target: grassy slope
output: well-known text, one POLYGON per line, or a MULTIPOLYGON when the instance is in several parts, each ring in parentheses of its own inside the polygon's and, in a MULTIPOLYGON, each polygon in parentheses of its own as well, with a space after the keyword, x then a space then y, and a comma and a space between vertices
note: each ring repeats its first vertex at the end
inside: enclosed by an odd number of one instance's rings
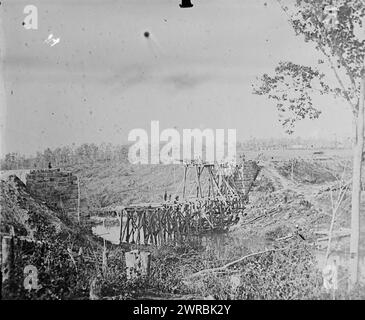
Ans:
MULTIPOLYGON (((97 208, 113 204, 128 204, 140 202, 153 202, 162 201, 165 191, 169 194, 182 194, 181 186, 183 178, 183 167, 180 165, 131 165, 127 159, 120 161, 106 161, 92 162, 66 167, 65 169, 70 170, 79 176, 81 183, 81 188, 83 207, 97 208)), ((247 159, 255 159, 262 153, 264 158, 271 159, 271 156, 280 163, 285 162, 289 158, 298 156, 298 150, 285 152, 286 160, 279 157, 284 151, 276 150, 264 153, 263 152, 254 152, 245 153, 247 159)), ((322 180, 317 178, 322 175, 321 171, 323 168, 310 165, 304 168, 307 172, 308 180, 313 179, 313 172, 310 172, 310 166, 315 170, 314 175, 320 183, 322 180)), ((191 171, 188 180, 188 189, 193 195, 194 191, 193 182, 195 178, 193 171, 191 171)), ((291 175, 287 169, 290 167, 289 161, 281 174, 291 175)), ((311 156, 313 151, 301 151, 301 156, 311 156)), ((335 178, 328 171, 323 177, 328 180, 335 178)), ((295 167, 295 176, 302 175, 302 172, 297 172, 297 167, 295 167)), ((327 151, 325 156, 332 156, 327 151)), ((298 169, 302 169, 300 165, 298 169)))
MULTIPOLYGON (((82 203, 85 211, 88 206, 91 209, 116 204, 127 204, 145 202, 157 202, 162 201, 165 191, 169 194, 182 196, 183 167, 180 165, 133 165, 123 162, 112 162, 97 162, 77 165, 66 169, 70 170, 80 178, 82 203)), ((187 190, 193 194, 195 179, 194 172, 190 171, 187 180, 187 190)))

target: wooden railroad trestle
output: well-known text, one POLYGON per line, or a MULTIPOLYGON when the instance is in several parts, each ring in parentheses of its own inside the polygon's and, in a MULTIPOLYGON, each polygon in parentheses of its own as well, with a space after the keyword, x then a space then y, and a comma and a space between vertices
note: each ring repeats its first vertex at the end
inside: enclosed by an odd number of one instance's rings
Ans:
MULTIPOLYGON (((235 180, 242 167, 238 166, 232 167, 197 161, 184 162, 184 171, 182 185, 182 193, 172 201, 165 198, 165 202, 157 203, 136 204, 125 206, 113 206, 102 208, 100 212, 104 214, 118 216, 120 224, 120 243, 150 244, 159 245, 169 242, 180 242, 192 236, 197 236, 205 232, 213 230, 224 230, 238 221, 239 216, 248 200, 248 194, 249 188, 244 192, 238 187, 235 180), (196 189, 191 189, 197 196, 193 198, 187 197, 187 175, 193 168, 196 189), (205 181, 202 180, 203 172, 205 172, 205 181)), ((249 187, 256 178, 259 169, 257 167, 249 178, 249 187)))
POLYGON ((119 218, 120 228, 120 243, 150 244, 159 245, 169 242, 176 242, 183 241, 189 237, 201 234, 210 230, 222 230, 237 221, 239 213, 244 209, 241 199, 238 197, 224 198, 206 199, 202 198, 181 202, 167 202, 156 204, 140 204, 129 206, 119 206, 108 208, 104 208, 103 212, 115 215, 119 218))

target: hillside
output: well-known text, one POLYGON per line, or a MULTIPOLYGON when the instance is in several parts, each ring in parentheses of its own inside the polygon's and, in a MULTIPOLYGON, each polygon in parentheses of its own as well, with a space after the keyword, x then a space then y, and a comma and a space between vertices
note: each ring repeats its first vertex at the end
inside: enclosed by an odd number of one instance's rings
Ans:
POLYGON ((60 239, 69 238, 76 238, 79 245, 87 246, 91 244, 96 244, 94 236, 87 229, 83 229, 73 218, 59 212, 53 210, 43 202, 31 196, 23 182, 15 175, 3 176, 0 182, 0 211, 1 231, 7 234, 14 232, 17 236, 24 236, 29 239, 38 240, 50 241, 50 237, 58 236, 60 239))
MULTIPOLYGON (((128 163, 106 161, 104 162, 96 162, 66 167, 66 169, 71 171, 79 177, 81 189, 81 203, 83 210, 88 210, 115 204, 126 204, 146 202, 158 202, 163 200, 165 192, 173 198, 177 195, 181 196, 182 192, 183 174, 183 166, 179 165, 132 165, 128 163)), ((190 171, 187 177, 187 194, 194 195, 195 172, 190 171)), ((202 179, 203 181, 205 176, 203 172, 202 179)))
POLYGON ((59 218, 57 214, 40 201, 32 197, 28 192, 24 183, 15 175, 10 175, 5 180, 1 180, 0 184, 1 226, 5 228, 13 226, 16 234, 33 238, 39 226, 36 222, 35 214, 41 216, 44 221, 51 226, 55 227, 58 232, 65 231, 70 231, 70 228, 59 218))
MULTIPOLYGON (((155 202, 162 201, 165 191, 173 197, 182 193, 183 173, 183 165, 133 165, 127 162, 127 160, 118 162, 117 161, 92 161, 65 167, 63 168, 71 171, 79 177, 81 189, 82 206, 84 210, 88 210, 115 204, 127 204, 145 202, 155 202)), ((306 183, 310 185, 334 181, 341 176, 344 165, 340 162, 321 162, 317 161, 297 160, 293 166, 293 177, 296 181, 306 183)), ((291 180, 291 169, 292 163, 289 161, 279 160, 274 162, 279 175, 287 180, 291 180)), ((194 187, 195 183, 195 173, 191 170, 187 177, 187 189, 193 197, 195 191, 194 187)), ((260 162, 264 165, 271 162, 265 160, 260 162)), ((202 180, 206 179, 203 173, 202 180)))

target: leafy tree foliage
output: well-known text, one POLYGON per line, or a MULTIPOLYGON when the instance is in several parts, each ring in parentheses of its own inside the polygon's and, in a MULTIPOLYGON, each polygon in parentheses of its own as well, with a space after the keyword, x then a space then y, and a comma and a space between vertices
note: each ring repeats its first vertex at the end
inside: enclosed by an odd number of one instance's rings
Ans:
POLYGON ((352 112, 356 117, 359 104, 360 94, 360 83, 365 51, 365 39, 361 39, 363 31, 363 20, 365 16, 365 6, 362 0, 317 1, 313 0, 296 0, 295 4, 288 1, 288 5, 284 5, 284 1, 277 0, 281 7, 286 14, 296 34, 303 37, 305 42, 313 43, 315 47, 322 55, 322 59, 318 59, 318 67, 300 65, 290 62, 280 62, 276 68, 274 75, 265 74, 261 77, 259 85, 254 87, 254 94, 264 95, 276 102, 276 106, 280 114, 280 121, 288 133, 293 133, 296 121, 307 118, 312 119, 318 118, 321 112, 318 107, 314 104, 313 99, 316 95, 326 95, 331 94, 345 99, 352 112), (327 20, 326 7, 333 5, 339 9, 336 16, 337 22, 335 26, 329 26, 327 20), (330 75, 320 71, 320 66, 326 61, 333 72, 330 75))

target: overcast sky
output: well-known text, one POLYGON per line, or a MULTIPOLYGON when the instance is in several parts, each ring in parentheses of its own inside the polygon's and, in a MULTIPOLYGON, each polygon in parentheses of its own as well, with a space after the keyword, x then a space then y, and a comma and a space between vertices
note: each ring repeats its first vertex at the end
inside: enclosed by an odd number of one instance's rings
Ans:
MULTIPOLYGON (((253 95, 251 85, 260 74, 271 72, 281 59, 312 65, 320 58, 316 51, 295 36, 275 0, 191 0, 195 7, 188 9, 179 8, 179 0, 2 0, 2 36, 7 50, 3 52, 3 83, 6 91, 1 93, 2 115, 2 152, 18 151, 28 153, 73 143, 99 142, 125 143, 130 130, 136 128, 149 129, 151 120, 159 120, 161 128, 236 128, 238 140, 253 137, 280 137, 285 135, 279 123, 275 107, 272 102, 263 97, 253 95), (24 7, 30 3, 38 7, 39 30, 26 30, 22 25, 24 7), (43 41, 51 34, 61 39, 57 45, 51 47, 43 41), (142 34, 148 30, 151 35, 147 40, 142 34)), ((297 127, 296 135, 332 137, 351 134, 351 115, 343 106, 343 102, 323 98, 321 105, 323 112, 320 120, 303 122, 297 127)))

